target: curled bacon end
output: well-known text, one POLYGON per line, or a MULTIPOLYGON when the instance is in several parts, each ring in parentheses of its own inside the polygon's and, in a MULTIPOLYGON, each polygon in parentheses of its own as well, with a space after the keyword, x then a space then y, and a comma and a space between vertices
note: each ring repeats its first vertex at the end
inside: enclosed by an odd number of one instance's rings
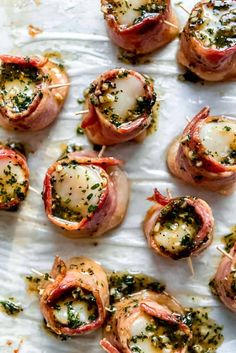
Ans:
MULTIPOLYGON (((132 352, 132 346, 131 346, 133 335, 135 336, 135 344, 137 341, 139 336, 139 332, 133 330, 136 320, 138 320, 140 333, 145 333, 146 325, 150 325, 156 318, 166 322, 166 324, 173 325, 173 331, 177 327, 186 335, 184 343, 184 346, 178 347, 177 341, 173 342, 176 348, 172 347, 174 353, 182 353, 186 352, 187 344, 191 336, 191 330, 180 320, 185 311, 176 300, 165 292, 158 294, 148 290, 144 290, 134 294, 114 304, 115 311, 112 314, 104 331, 105 338, 100 343, 104 350, 109 353, 121 353, 125 352, 130 353, 132 352), (144 323, 140 328, 140 323, 144 319, 144 323)), ((152 339, 147 336, 147 340, 152 339)))
POLYGON ((158 203, 164 206, 168 204, 170 200, 170 199, 164 196, 159 192, 157 188, 154 188, 154 192, 153 196, 146 198, 150 201, 153 201, 158 203))
POLYGON ((149 245, 156 253, 165 257, 169 257, 175 260, 191 256, 197 256, 211 244, 213 238, 214 220, 211 209, 207 203, 200 199, 192 197, 166 198, 155 189, 154 197, 151 199, 157 203, 149 209, 144 220, 144 233, 147 239, 149 245), (181 225, 187 226, 191 220, 192 225, 188 230, 190 238, 187 239, 181 231, 181 225), (188 215, 185 222, 185 218, 181 216, 182 212, 188 215))
POLYGON ((63 105, 68 93, 68 86, 51 89, 49 86, 64 84, 69 82, 67 75, 58 65, 50 61, 46 58, 28 57, 21 57, 6 55, 1 55, 0 59, 2 79, 1 84, 4 88, 0 96, 1 103, 0 110, 0 124, 7 129, 11 129, 25 131, 38 131, 50 125, 57 117, 63 105), (4 84, 10 82, 14 81, 17 88, 15 95, 12 99, 12 88, 4 84), (17 70, 17 77, 15 75, 17 70))
POLYGON ((111 157, 104 157, 100 158, 96 153, 87 151, 72 152, 62 159, 53 164, 48 170, 45 177, 43 195, 46 213, 50 221, 56 225, 68 231, 76 231, 75 236, 97 236, 103 234, 121 223, 125 215, 128 202, 128 183, 126 175, 119 167, 123 162, 111 157), (73 202, 71 201, 74 189, 77 190, 77 196, 75 195, 73 202), (63 188, 67 188, 68 194, 63 191, 63 188), (78 210, 77 204, 81 205, 78 210), (81 190, 80 195, 77 189, 81 190), (57 203, 62 200, 60 205, 57 203), (65 178, 69 180, 64 182, 65 178), (67 187, 70 182, 70 188, 67 187), (83 212, 80 211, 82 206, 83 212))
POLYGON ((73 258, 65 262, 58 257, 56 257, 50 276, 55 281, 50 281, 50 278, 44 280, 40 287, 40 304, 41 310, 49 328, 53 330, 56 334, 61 335, 75 336, 80 334, 89 333, 101 327, 105 320, 106 316, 106 308, 109 304, 109 294, 107 277, 104 271, 100 265, 92 260, 84 257, 73 258), (63 310, 63 306, 68 306, 68 302, 72 306, 73 322, 68 313, 68 307, 62 316, 57 313, 63 310), (93 316, 89 316, 87 312, 91 313, 93 308, 93 316), (77 315, 77 321, 74 321, 77 315), (77 292, 79 294, 77 298, 77 292), (75 309, 79 306, 79 309, 75 309), (67 312, 67 317, 65 316, 67 312))
POLYGON ((188 326, 182 322, 180 320, 180 315, 175 313, 171 313, 167 311, 164 307, 152 301, 149 302, 147 299, 147 301, 140 304, 140 308, 145 312, 150 315, 156 317, 169 323, 170 324, 175 324, 179 325, 182 331, 183 331, 190 336, 191 336, 191 332, 188 326))
POLYGON ((174 39, 179 33, 177 20, 172 8, 169 0, 164 1, 163 9, 159 12, 153 13, 148 16, 140 17, 136 8, 136 10, 138 21, 132 24, 120 24, 113 11, 111 1, 107 0, 102 0, 101 3, 109 34, 113 42, 120 47, 130 52, 137 54, 146 54, 154 51, 162 47, 174 39))
POLYGON ((39 68, 43 66, 47 63, 48 59, 43 57, 27 57, 29 56, 24 57, 7 55, 0 55, 0 62, 7 64, 13 64, 27 66, 32 66, 37 67, 39 68))
POLYGON ((227 308, 236 313, 236 242, 228 254, 232 257, 232 260, 224 255, 219 265, 213 282, 216 292, 220 299, 227 308))
POLYGON ((88 137, 94 144, 103 145, 111 145, 124 142, 131 140, 136 140, 145 138, 147 133, 146 130, 151 123, 153 111, 155 107, 156 97, 152 80, 145 76, 135 71, 122 68, 108 71, 99 76, 90 86, 89 92, 86 98, 85 107, 89 112, 83 115, 83 119, 81 127, 84 128, 88 137), (124 109, 122 108, 128 104, 123 102, 124 98, 125 93, 132 103, 124 109), (119 85, 123 86, 119 90, 119 85))
POLYGON ((25 156, 21 153, 6 146, 0 145, 0 155, 1 185, 0 189, 1 193, 0 200, 0 209, 4 209, 8 210, 15 209, 23 201, 26 196, 28 190, 29 184, 29 171, 26 160, 25 156))
POLYGON ((110 353, 122 353, 116 349, 108 340, 104 338, 104 340, 103 338, 100 342, 101 347, 107 352, 110 353))
MULTIPOLYGON (((221 140, 221 136, 228 134, 233 136, 236 122, 233 118, 221 116, 210 116, 210 111, 209 107, 204 107, 189 123, 184 130, 182 135, 175 140, 169 148, 167 161, 170 171, 179 178, 193 185, 205 187, 213 191, 217 191, 223 194, 230 194, 234 189, 236 181, 236 168, 234 140, 232 139, 231 145, 227 146, 228 155, 220 158, 218 149, 221 144, 225 147, 225 141, 221 140), (210 139, 212 151, 206 146, 206 141, 217 128, 219 129, 219 135, 210 139), (202 137, 205 128, 207 132, 207 126, 210 131, 202 137), (218 138, 218 146, 214 141, 218 138), (209 128, 215 124, 214 129, 209 128)), ((225 153, 223 149, 222 156, 225 153)))

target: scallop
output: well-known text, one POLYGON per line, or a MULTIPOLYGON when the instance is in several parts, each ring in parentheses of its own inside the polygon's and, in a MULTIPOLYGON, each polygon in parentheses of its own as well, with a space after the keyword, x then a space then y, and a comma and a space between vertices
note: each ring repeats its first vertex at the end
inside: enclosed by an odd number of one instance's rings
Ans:
POLYGON ((1 159, 0 164, 0 202, 6 202, 7 197, 8 201, 15 198, 16 196, 14 191, 18 189, 20 191, 26 180, 24 171, 21 166, 17 164, 12 162, 13 161, 9 158, 5 157, 4 159, 1 159))
MULTIPOLYGON (((207 123, 202 126, 200 130, 200 136, 202 143, 206 150, 209 155, 213 156, 216 161, 220 162, 224 162, 225 158, 230 157, 231 153, 236 150, 236 122, 229 120, 219 121, 214 122, 214 121, 207 123)), ((234 158, 233 160, 230 164, 234 163, 234 158)))
POLYGON ((130 110, 134 110, 137 106, 137 99, 141 99, 145 95, 144 84, 140 79, 133 75, 128 75, 127 77, 121 78, 117 78, 113 81, 115 84, 116 88, 111 90, 109 94, 113 95, 115 98, 112 103, 109 104, 112 109, 112 113, 121 117, 121 119, 125 120, 130 110))
POLYGON ((136 352, 138 351, 142 353, 172 353, 174 350, 171 344, 169 337, 165 334, 165 330, 161 327, 157 327, 157 330, 155 330, 155 325, 153 318, 149 315, 143 313, 138 316, 132 324, 131 329, 131 335, 134 339, 130 341, 129 346, 132 352, 136 352), (154 329, 150 330, 148 327, 152 326, 154 329), (163 343, 160 346, 159 343, 163 343))
MULTIPOLYGON (((204 45, 208 47, 212 45, 213 46, 218 33, 223 30, 233 31, 233 26, 235 26, 235 18, 233 15, 233 11, 235 11, 236 7, 233 2, 230 4, 231 8, 231 14, 229 9, 222 9, 218 11, 214 9, 213 5, 211 6, 203 5, 203 9, 204 9, 202 17, 204 21, 200 28, 195 32, 197 36, 204 44, 204 45), (228 25, 224 25, 224 20, 225 16, 230 19, 228 25)), ((231 39, 231 43, 235 42, 235 38, 233 36, 231 39)))
POLYGON ((90 305, 92 304, 90 303, 89 303, 84 300, 76 300, 71 297, 60 301, 58 301, 56 307, 53 311, 56 320, 63 325, 69 325, 68 310, 68 303, 72 303, 71 304, 70 308, 73 308, 72 311, 75 317, 82 323, 87 323, 93 321, 91 318, 95 313, 95 307, 90 305))
POLYGON ((118 5, 117 6, 115 10, 119 24, 122 25, 127 26, 132 25, 135 19, 141 15, 141 11, 137 10, 141 7, 149 2, 146 0, 118 0, 113 2, 118 5))
POLYGON ((192 239, 196 233, 196 229, 193 225, 185 223, 184 220, 178 219, 173 223, 165 223, 163 226, 159 223, 155 225, 154 232, 154 238, 159 247, 163 247, 168 251, 172 253, 178 252, 185 249, 184 240, 186 236, 190 239, 192 239))
POLYGON ((104 172, 100 167, 92 166, 80 165, 72 162, 72 163, 65 165, 58 165, 56 170, 52 175, 52 180, 54 180, 53 186, 55 190, 57 197, 59 197, 62 206, 70 208, 73 212, 79 212, 84 218, 91 212, 91 208, 95 208, 98 206, 103 190, 103 189, 106 184, 106 177, 104 176, 104 172))

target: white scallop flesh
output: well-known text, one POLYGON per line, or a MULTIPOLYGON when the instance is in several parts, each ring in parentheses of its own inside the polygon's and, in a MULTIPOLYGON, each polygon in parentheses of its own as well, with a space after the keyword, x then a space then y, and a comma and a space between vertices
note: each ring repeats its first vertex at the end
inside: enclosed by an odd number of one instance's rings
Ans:
MULTIPOLYGON (((30 103, 34 97, 35 95, 36 84, 27 78, 21 77, 21 80, 15 79, 11 81, 5 81, 4 84, 5 88, 4 92, 1 96, 1 101, 6 107, 14 112, 18 112, 22 110, 17 108, 21 105, 21 102, 23 102, 29 98, 28 102, 30 103)), ((27 110, 27 106, 26 104, 26 108, 27 110)))
POLYGON ((129 346, 131 351, 135 352, 139 351, 141 353, 172 353, 173 349, 171 346, 169 338, 165 334, 163 330, 161 329, 158 336, 160 341, 166 346, 162 348, 158 347, 158 342, 156 347, 152 341, 152 337, 159 331, 155 332, 145 329, 149 325, 153 325, 154 321, 151 316, 143 313, 139 315, 135 321, 133 321, 130 332, 131 336, 135 338, 135 342, 130 341, 129 346), (141 338, 142 334, 149 337, 146 338, 141 338), (140 338, 134 337, 139 336, 140 338))
POLYGON ((125 118, 129 110, 135 109, 135 108, 137 104, 137 99, 144 96, 145 94, 144 85, 142 81, 138 78, 132 75, 129 75, 125 78, 118 78, 113 81, 116 85, 115 92, 117 92, 115 96, 116 96, 116 100, 112 103, 112 109, 113 113, 125 118))
POLYGON ((115 12, 119 23, 121 25, 128 26, 133 24, 134 20, 140 16, 142 12, 138 10, 140 7, 148 3, 150 1, 144 0, 116 0, 112 2, 117 4, 117 8, 115 8, 115 12))
POLYGON ((70 208, 73 212, 79 212, 84 218, 90 213, 89 208, 91 205, 96 207, 99 203, 103 190, 103 189, 107 182, 103 169, 96 166, 90 166, 74 164, 70 164, 66 165, 59 165, 52 175, 53 180, 55 180, 55 183, 53 183, 54 188, 58 197, 60 197, 60 201, 62 206, 70 208))
POLYGON ((196 229, 190 224, 187 224, 182 220, 178 218, 175 222, 170 224, 168 222, 168 227, 164 225, 162 225, 159 223, 156 224, 154 230, 154 238, 159 247, 160 246, 164 247, 167 251, 174 253, 177 251, 185 250, 185 246, 181 244, 186 235, 192 239, 196 233, 196 229))
MULTIPOLYGON (((228 27, 229 31, 232 27, 236 25, 236 16, 234 15, 232 13, 231 18, 232 18, 231 22, 227 25, 222 24, 221 21, 222 16, 227 15, 230 11, 234 11, 235 15, 236 8, 236 4, 235 6, 232 1, 231 8, 229 9, 224 9, 217 11, 213 10, 213 6, 208 7, 207 5, 203 5, 203 13, 201 16, 204 21, 203 23, 198 30, 194 31, 199 39, 203 42, 205 46, 209 46, 214 47, 214 43, 216 36, 218 30, 225 29, 227 30, 228 27)), ((232 45, 234 40, 235 43, 236 42, 236 38, 232 38, 232 45)))
POLYGON ((80 321, 84 323, 87 323, 91 321, 90 318, 91 315, 94 315, 95 311, 93 306, 84 300, 76 300, 71 297, 57 302, 57 305, 58 309, 54 309, 53 312, 56 320, 60 323, 64 325, 68 325, 69 324, 68 317, 68 306, 65 304, 72 301, 73 313, 78 319, 80 321))
POLYGON ((24 171, 20 165, 13 163, 11 159, 7 157, 4 157, 6 158, 0 160, 0 202, 6 202, 6 196, 8 200, 16 198, 15 191, 19 187, 21 191, 21 189, 25 187, 21 185, 25 182, 25 175, 24 171))
MULTIPOLYGON (((209 155, 213 156, 216 161, 221 162, 226 158, 230 156, 230 153, 236 149, 236 123, 230 120, 226 121, 211 122, 204 124, 201 128, 199 132, 201 141, 206 150, 209 155)), ((233 159, 230 164, 234 163, 233 159)))

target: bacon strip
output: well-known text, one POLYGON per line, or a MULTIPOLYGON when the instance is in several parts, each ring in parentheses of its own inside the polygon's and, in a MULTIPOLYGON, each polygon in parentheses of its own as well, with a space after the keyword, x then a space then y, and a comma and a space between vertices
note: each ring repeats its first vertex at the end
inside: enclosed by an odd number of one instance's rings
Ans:
POLYGON ((178 34, 178 22, 171 6, 170 0, 165 1, 166 8, 162 12, 154 14, 154 13, 142 17, 144 18, 137 23, 132 25, 120 25, 113 14, 109 0, 101 0, 102 9, 107 26, 108 32, 111 39, 116 45, 128 51, 138 54, 146 54, 154 51, 162 47, 174 39, 178 34), (167 22, 171 23, 173 26, 169 25, 167 22))
POLYGON ((152 107, 155 105, 156 97, 154 90, 153 82, 146 77, 135 71, 123 69, 114 69, 104 73, 95 80, 90 87, 92 87, 92 91, 88 95, 86 99, 85 105, 89 112, 83 116, 81 127, 84 128, 88 137, 92 143, 100 145, 111 145, 124 142, 135 139, 139 141, 143 140, 146 136, 146 129, 151 124, 152 114, 152 107), (97 101, 102 92, 102 88, 104 83, 111 81, 123 74, 124 72, 130 76, 130 75, 138 79, 143 85, 145 93, 145 98, 149 103, 149 107, 133 121, 131 120, 118 126, 114 125, 104 114, 101 110, 99 103, 95 105, 94 102, 94 97, 97 101))
POLYGON ((69 153, 66 157, 53 164, 48 170, 45 177, 44 184, 43 196, 46 214, 51 222, 60 227, 69 231, 77 231, 76 235, 86 236, 90 235, 97 236, 102 234, 115 227, 122 222, 125 215, 129 197, 128 192, 128 183, 126 175, 119 167, 123 162, 110 157, 99 158, 96 153, 87 151, 69 153), (58 166, 74 161, 80 165, 97 166, 101 168, 107 181, 107 185, 99 202, 97 209, 89 214, 79 222, 73 222, 54 216, 53 212, 52 181, 52 175, 58 166))
MULTIPOLYGON (((105 337, 100 343, 104 350, 109 353, 131 353, 132 351, 129 346, 130 341, 132 337, 131 332, 132 323, 144 312, 153 317, 156 317, 170 324, 178 325, 180 330, 184 332, 189 339, 191 338, 191 334, 190 330, 180 319, 184 312, 183 308, 180 305, 175 299, 164 292, 159 294, 148 290, 144 290, 123 299, 119 302, 115 303, 114 307, 114 311, 104 331, 105 337)), ((173 353, 184 353, 186 352, 188 340, 187 339, 184 348, 173 348, 173 353)))
POLYGON ((4 185, 4 178, 14 177, 12 187, 16 184, 18 184, 18 176, 13 174, 12 169, 13 165, 19 166, 23 172, 24 177, 24 181, 20 188, 20 195, 16 194, 9 201, 5 202, 0 202, 0 209, 12 209, 18 206, 22 201, 26 195, 29 187, 29 169, 26 160, 25 156, 19 152, 10 148, 6 146, 0 145, 0 167, 7 162, 9 169, 5 170, 6 168, 2 171, 1 181, 4 185), (10 174, 4 174, 8 172, 10 174))
POLYGON ((50 274, 54 281, 44 280, 40 288, 40 308, 48 326, 57 334, 71 336, 82 334, 89 333, 101 327, 105 320, 106 316, 106 307, 109 306, 109 296, 108 283, 106 274, 100 265, 92 260, 85 257, 72 258, 65 262, 57 256, 50 274), (95 298, 98 311, 98 316, 94 321, 85 324, 76 328, 71 328, 57 322, 53 313, 53 305, 62 297, 78 288, 91 292, 95 298))
MULTIPOLYGON (((236 78, 236 45, 225 48, 217 48, 213 46, 206 47, 192 32, 190 19, 184 28, 180 38, 180 48, 178 54, 178 59, 179 63, 188 68, 197 75, 203 79, 209 81, 214 81, 231 80, 236 78)), ((202 9, 206 6, 214 6, 215 0, 211 1, 210 5, 208 0, 203 0, 196 4, 191 13, 190 18, 194 16, 192 14, 202 9)), ((229 3, 230 7, 235 1, 224 1, 225 4, 229 3)))
POLYGON ((214 280, 214 287, 219 297, 226 307, 235 313, 236 313, 236 281, 235 277, 236 271, 236 242, 228 254, 234 259, 230 261, 230 259, 224 255, 218 267, 214 280))
POLYGON ((169 198, 165 197, 156 189, 154 189, 154 196, 148 199, 157 203, 149 209, 146 215, 144 222, 144 232, 147 239, 149 245, 156 253, 165 257, 170 257, 177 260, 183 257, 196 256, 198 255, 210 245, 213 239, 214 220, 211 209, 207 203, 201 199, 192 197, 173 198, 169 198), (188 205, 193 207, 196 215, 200 221, 200 227, 198 231, 193 240, 193 247, 188 251, 183 254, 176 254, 170 253, 167 249, 163 249, 156 241, 155 238, 154 229, 157 223, 161 221, 162 217, 162 213, 168 205, 171 209, 178 201, 184 201, 188 205))
POLYGON ((199 132, 201 127, 206 123, 217 120, 224 119, 224 117, 210 117, 210 107, 205 107, 198 113, 186 127, 182 135, 177 139, 173 143, 169 148, 167 161, 170 171, 179 178, 188 183, 198 186, 203 186, 213 191, 217 191, 224 194, 228 194, 232 192, 234 188, 236 180, 236 165, 224 164, 219 162, 207 152, 202 143, 199 132), (190 157, 194 151, 194 158, 190 157))
POLYGON ((25 110, 20 112, 13 112, 5 106, 0 107, 0 124, 7 129, 11 129, 25 131, 38 131, 50 125, 57 117, 62 107, 68 93, 68 86, 64 87, 52 89, 47 88, 51 85, 68 83, 68 77, 64 70, 60 69, 59 66, 45 58, 29 57, 21 57, 6 55, 0 55, 0 64, 13 64, 22 67, 30 67, 37 68, 40 74, 43 78, 42 83, 36 86, 34 99, 25 110))

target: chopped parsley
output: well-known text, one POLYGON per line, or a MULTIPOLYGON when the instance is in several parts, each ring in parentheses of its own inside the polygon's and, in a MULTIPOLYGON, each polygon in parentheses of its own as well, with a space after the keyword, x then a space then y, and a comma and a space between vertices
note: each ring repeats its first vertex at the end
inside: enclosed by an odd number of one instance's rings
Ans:
POLYGON ((19 313, 19 312, 23 311, 23 310, 22 306, 13 302, 9 300, 5 300, 7 301, 0 301, 0 304, 6 313, 6 314, 10 315, 14 315, 19 313))

